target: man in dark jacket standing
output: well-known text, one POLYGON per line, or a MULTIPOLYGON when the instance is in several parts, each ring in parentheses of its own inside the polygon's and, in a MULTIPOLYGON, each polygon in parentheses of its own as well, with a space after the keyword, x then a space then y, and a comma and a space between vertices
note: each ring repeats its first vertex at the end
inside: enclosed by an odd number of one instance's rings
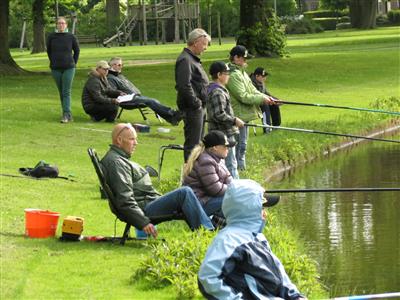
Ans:
POLYGON ((128 123, 126 124, 122 123, 116 125, 112 132, 112 144, 108 152, 101 161, 106 180, 114 196, 112 201, 113 206, 118 217, 149 235, 157 236, 157 232, 153 224, 175 219, 177 218, 177 213, 182 213, 185 219, 192 230, 198 229, 202 226, 208 230, 213 230, 214 228, 209 218, 205 213, 199 201, 190 187, 183 187, 174 190, 164 195, 159 194, 153 187, 149 174, 142 166, 130 160, 131 155, 135 150, 138 143, 135 129, 128 123))
POLYGON ((211 39, 209 35, 202 29, 198 28, 190 32, 188 37, 187 46, 177 58, 175 68, 175 76, 177 95, 177 105, 179 109, 183 114, 184 126, 184 135, 185 139, 184 146, 184 160, 186 162, 192 150, 200 141, 203 135, 205 116, 205 105, 207 97, 207 87, 209 83, 207 75, 202 66, 199 56, 206 50, 211 39))

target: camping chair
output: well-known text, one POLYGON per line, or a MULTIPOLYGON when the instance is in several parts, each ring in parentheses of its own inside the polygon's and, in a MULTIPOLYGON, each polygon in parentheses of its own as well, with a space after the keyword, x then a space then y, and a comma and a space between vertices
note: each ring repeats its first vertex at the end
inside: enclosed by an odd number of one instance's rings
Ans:
MULTIPOLYGON (((88 148, 88 153, 90 157, 99 180, 102 193, 108 200, 109 205, 110 209, 116 218, 127 224, 126 225, 123 234, 121 238, 114 238, 117 240, 119 239, 121 245, 124 245, 129 236, 131 225, 124 220, 118 213, 116 209, 113 204, 114 198, 112 191, 106 181, 103 171, 101 167, 100 161, 95 150, 92 148, 88 148)), ((182 212, 177 211, 170 215, 162 215, 155 217, 151 217, 151 222, 155 225, 164 221, 173 219, 176 220, 183 220, 187 223, 186 219, 182 212)))
MULTIPOLYGON (((121 108, 117 117, 117 119, 119 119, 124 109, 130 110, 137 109, 138 109, 140 113, 142 116, 143 120, 147 122, 147 115, 152 113, 150 109, 144 104, 140 103, 136 104, 133 104, 129 102, 127 103, 120 103, 119 105, 121 108)), ((162 120, 160 116, 156 113, 154 113, 159 122, 162 123, 162 120)))
POLYGON ((105 180, 105 177, 102 169, 100 163, 100 161, 94 148, 88 148, 88 152, 89 156, 90 157, 98 178, 99 180, 101 191, 101 192, 103 198, 105 196, 108 200, 109 205, 111 210, 116 217, 116 219, 119 219, 126 224, 123 234, 121 238, 115 238, 116 240, 120 239, 120 245, 124 245, 126 241, 129 237, 129 234, 131 225, 120 218, 113 204, 113 199, 114 197, 112 192, 109 186, 105 180))
POLYGON ((160 180, 161 176, 161 171, 164 158, 164 152, 169 149, 170 150, 184 150, 184 148, 182 145, 174 144, 170 144, 168 145, 164 145, 159 148, 158 168, 158 180, 160 180))

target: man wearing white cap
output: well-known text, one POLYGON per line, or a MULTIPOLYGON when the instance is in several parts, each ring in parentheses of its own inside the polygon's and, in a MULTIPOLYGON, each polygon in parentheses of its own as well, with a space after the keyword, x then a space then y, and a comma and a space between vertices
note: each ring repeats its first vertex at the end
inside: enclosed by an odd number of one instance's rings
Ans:
POLYGON ((124 93, 118 90, 112 89, 107 80, 108 71, 110 67, 106 61, 100 61, 96 63, 96 68, 89 73, 89 77, 83 89, 82 98, 82 105, 86 113, 95 121, 100 121, 104 119, 108 122, 113 122, 117 116, 118 110, 118 104, 117 97, 124 94, 124 93))

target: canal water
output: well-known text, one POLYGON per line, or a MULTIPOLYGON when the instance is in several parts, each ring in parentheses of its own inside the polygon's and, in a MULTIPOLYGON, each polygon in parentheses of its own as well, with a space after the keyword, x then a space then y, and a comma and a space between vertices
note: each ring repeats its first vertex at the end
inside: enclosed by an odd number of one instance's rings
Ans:
MULTIPOLYGON (((307 193, 285 194, 277 208, 277 212, 291 227, 298 231, 311 257, 318 262, 322 282, 329 288, 331 296, 362 295, 400 291, 400 192, 359 192, 345 193, 307 193)), ((326 158, 296 171, 285 179, 270 185, 274 188, 385 187, 400 187, 400 145, 374 142, 357 147, 347 152, 333 155, 330 159, 326 158)))

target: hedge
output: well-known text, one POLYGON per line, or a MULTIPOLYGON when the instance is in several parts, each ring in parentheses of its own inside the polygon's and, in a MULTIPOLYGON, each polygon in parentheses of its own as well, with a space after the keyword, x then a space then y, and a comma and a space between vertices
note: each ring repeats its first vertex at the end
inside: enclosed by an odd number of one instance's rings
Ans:
POLYGON ((325 30, 336 30, 337 18, 313 18, 313 21, 320 25, 325 30))
POLYGON ((397 10, 392 10, 388 12, 388 18, 391 23, 396 24, 400 23, 400 9, 395 9, 397 10))
POLYGON ((318 18, 327 18, 340 17, 344 15, 345 14, 339 11, 323 10, 319 10, 317 11, 308 11, 303 13, 304 17, 311 18, 311 19, 318 18))

